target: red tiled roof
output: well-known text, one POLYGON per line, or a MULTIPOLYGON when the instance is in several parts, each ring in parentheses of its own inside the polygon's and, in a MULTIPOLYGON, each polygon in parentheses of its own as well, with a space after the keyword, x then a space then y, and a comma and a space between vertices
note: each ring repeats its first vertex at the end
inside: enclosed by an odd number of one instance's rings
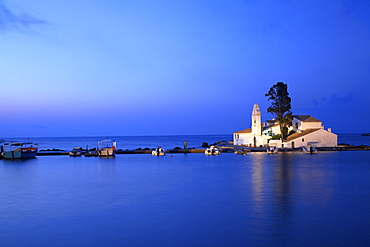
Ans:
POLYGON ((246 129, 235 132, 233 133, 251 133, 252 132, 252 128, 247 128, 249 129, 246 129))
POLYGON ((309 115, 293 115, 293 117, 294 117, 300 120, 300 121, 309 122, 323 122, 309 115))

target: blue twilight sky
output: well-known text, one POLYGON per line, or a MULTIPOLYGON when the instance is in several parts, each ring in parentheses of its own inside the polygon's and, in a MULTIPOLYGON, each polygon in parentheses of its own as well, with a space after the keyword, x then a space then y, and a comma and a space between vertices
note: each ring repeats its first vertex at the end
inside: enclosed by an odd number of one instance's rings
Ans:
POLYGON ((273 118, 265 109, 271 104, 264 95, 272 85, 280 81, 287 83, 292 102, 293 114, 308 114, 317 118, 337 133, 370 132, 368 121, 370 117, 370 0, 339 0, 333 1, 311 0, 273 0, 269 1, 245 0, 157 0, 137 0, 133 1, 117 0, 76 0, 72 1, 52 0, 0 0, 0 83, 1 87, 0 124, 0 139, 6 137, 147 135, 203 134, 228 134, 251 126, 250 116, 254 102, 260 104, 263 120, 273 118))

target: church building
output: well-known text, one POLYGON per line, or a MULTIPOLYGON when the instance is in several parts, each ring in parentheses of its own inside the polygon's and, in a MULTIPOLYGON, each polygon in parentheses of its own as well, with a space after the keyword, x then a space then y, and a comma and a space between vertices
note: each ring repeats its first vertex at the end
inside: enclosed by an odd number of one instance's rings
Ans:
POLYGON ((269 120, 263 123, 261 121, 261 113, 258 104, 254 104, 251 117, 252 121, 252 126, 250 128, 239 131, 233 133, 233 139, 234 145, 240 145, 253 147, 257 147, 271 145, 284 148, 298 148, 303 146, 326 147, 333 147, 337 145, 337 135, 331 132, 331 129, 325 130, 321 121, 309 115, 293 115, 292 126, 287 131, 294 134, 289 135, 286 140, 274 139, 273 136, 280 134, 280 130, 279 123, 275 119, 269 120))

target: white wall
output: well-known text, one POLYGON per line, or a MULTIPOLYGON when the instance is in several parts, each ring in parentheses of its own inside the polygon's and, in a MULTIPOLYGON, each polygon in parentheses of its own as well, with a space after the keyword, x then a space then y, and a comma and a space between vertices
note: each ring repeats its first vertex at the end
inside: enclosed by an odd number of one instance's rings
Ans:
POLYGON ((234 134, 234 142, 233 140, 234 145, 245 145, 246 139, 246 135, 248 134, 237 133, 239 134, 234 134))
POLYGON ((293 130, 296 131, 300 129, 301 125, 301 121, 299 119, 295 118, 293 118, 292 123, 293 130), (298 127, 297 125, 298 122, 298 127))
POLYGON ((322 122, 303 122, 296 118, 293 118, 292 125, 294 131, 300 130, 302 131, 308 129, 324 128, 322 126, 322 122), (296 128, 296 123, 298 123, 298 128, 296 128))
POLYGON ((301 122, 301 127, 299 128, 300 130, 313 129, 318 128, 322 128, 322 122, 301 122))
MULTIPOLYGON (((254 146, 254 136, 250 133, 246 134, 239 134, 239 139, 235 139, 236 135, 234 133, 234 145, 241 145, 250 146, 254 146)), ((260 145, 265 146, 267 142, 267 139, 272 138, 269 136, 263 135, 261 136, 255 136, 256 138, 256 146, 259 147, 260 145)))
POLYGON ((337 135, 334 134, 322 129, 321 129, 306 135, 302 137, 298 138, 286 143, 284 143, 285 145, 283 146, 290 148, 292 147, 292 142, 294 142, 294 147, 297 148, 304 146, 308 146, 309 142, 316 143, 312 146, 319 147, 332 147, 337 146, 337 135))

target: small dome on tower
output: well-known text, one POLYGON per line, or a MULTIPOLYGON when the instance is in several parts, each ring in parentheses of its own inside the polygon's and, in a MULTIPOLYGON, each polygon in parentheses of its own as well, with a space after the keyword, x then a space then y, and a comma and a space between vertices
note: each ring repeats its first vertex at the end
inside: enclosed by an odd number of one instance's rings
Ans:
POLYGON ((258 104, 254 104, 252 112, 252 115, 260 115, 261 113, 260 114, 260 109, 258 104))

